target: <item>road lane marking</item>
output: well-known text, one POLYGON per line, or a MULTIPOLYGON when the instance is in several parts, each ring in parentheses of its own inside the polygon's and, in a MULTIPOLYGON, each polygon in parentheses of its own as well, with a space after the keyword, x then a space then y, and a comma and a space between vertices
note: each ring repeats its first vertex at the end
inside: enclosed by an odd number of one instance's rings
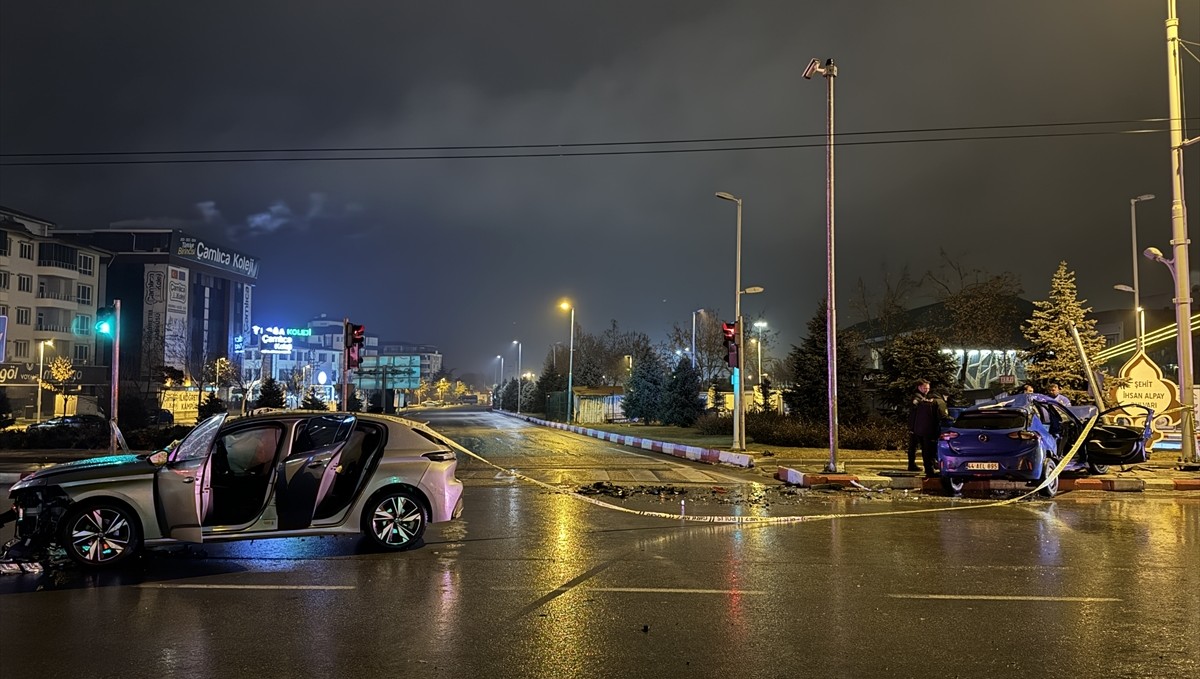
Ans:
POLYGON ((154 589, 217 589, 240 590, 311 590, 315 591, 328 590, 354 590, 357 586, 321 585, 248 585, 226 584, 194 584, 184 583, 178 584, 156 583, 137 584, 135 588, 154 589))
POLYGON ((936 594, 886 594, 888 598, 903 599, 989 601, 1073 602, 1082 602, 1086 603, 1101 602, 1119 602, 1123 599, 1104 597, 1067 597, 1045 596, 995 595, 958 595, 936 594))
MULTIPOLYGON (((642 593, 683 594, 713 594, 736 595, 764 595, 770 592, 759 590, 733 590, 682 588, 647 588, 625 587, 569 587, 563 586, 550 591, 555 592, 577 591, 582 592, 642 593)), ((491 587, 496 591, 531 591, 532 588, 510 587, 491 587)))

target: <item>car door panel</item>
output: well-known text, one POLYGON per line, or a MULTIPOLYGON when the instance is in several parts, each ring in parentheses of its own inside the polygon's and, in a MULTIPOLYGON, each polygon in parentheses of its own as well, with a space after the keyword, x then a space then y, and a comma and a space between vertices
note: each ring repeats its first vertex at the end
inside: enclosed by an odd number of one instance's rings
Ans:
POLYGON ((276 503, 279 530, 295 530, 310 527, 317 506, 328 493, 335 479, 345 440, 335 444, 307 451, 284 459, 279 466, 276 485, 276 503))
POLYGON ((225 419, 226 415, 218 415, 202 422, 172 451, 165 466, 158 470, 155 477, 156 496, 160 526, 165 536, 182 541, 198 543, 202 542, 202 519, 208 511, 209 497, 209 469, 212 446, 225 419))
POLYGON ((1149 459, 1149 452, 1146 446, 1151 434, 1150 425, 1154 411, 1139 405, 1126 404, 1109 409, 1100 414, 1100 422, 1107 415, 1119 411, 1127 416, 1131 409, 1140 409, 1145 412, 1144 426, 1140 427, 1112 424, 1095 424, 1085 444, 1086 457, 1088 462, 1099 465, 1129 465, 1144 462, 1149 459))

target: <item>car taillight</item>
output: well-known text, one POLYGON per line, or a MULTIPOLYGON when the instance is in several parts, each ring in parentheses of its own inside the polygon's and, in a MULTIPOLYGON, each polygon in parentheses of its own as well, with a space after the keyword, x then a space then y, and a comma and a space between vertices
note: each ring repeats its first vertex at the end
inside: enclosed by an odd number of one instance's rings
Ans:
POLYGON ((1024 430, 1019 431, 1015 431, 1008 434, 1008 437, 1014 439, 1029 440, 1033 440, 1037 438, 1037 434, 1036 433, 1024 430))
POLYGON ((450 461, 455 460, 455 455, 453 451, 437 451, 423 454, 424 457, 433 461, 450 461))
POLYGON ((941 440, 950 440, 958 437, 960 435, 956 432, 948 431, 941 434, 940 437, 941 440))

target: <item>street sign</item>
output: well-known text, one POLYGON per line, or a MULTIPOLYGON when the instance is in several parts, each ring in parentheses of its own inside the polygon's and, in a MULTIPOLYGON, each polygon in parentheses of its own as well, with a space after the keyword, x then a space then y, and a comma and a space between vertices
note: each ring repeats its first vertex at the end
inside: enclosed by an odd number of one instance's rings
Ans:
POLYGON ((1009 374, 999 375, 999 383, 1002 385, 1013 385, 1016 383, 1016 379, 1015 375, 1009 374))
POLYGON ((0 315, 0 364, 5 361, 6 336, 7 322, 7 316, 0 315))

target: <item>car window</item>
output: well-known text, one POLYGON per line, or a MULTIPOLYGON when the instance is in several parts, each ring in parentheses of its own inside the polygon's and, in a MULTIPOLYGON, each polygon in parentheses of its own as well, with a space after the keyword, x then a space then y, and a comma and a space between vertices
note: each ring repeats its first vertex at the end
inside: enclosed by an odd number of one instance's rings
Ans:
POLYGON ((209 418, 200 424, 194 429, 187 436, 172 452, 170 456, 170 462, 177 462, 201 458, 207 455, 213 441, 226 418, 223 413, 209 418))
POLYGON ((1018 429, 1026 427, 1026 419, 1025 414, 1019 411, 1007 410, 979 410, 975 411, 967 411, 960 414, 954 423, 954 427, 968 429, 1005 430, 1010 429, 1018 429))
POLYGON ((338 443, 347 439, 354 428, 356 418, 352 416, 338 415, 329 415, 311 418, 305 422, 301 423, 302 428, 291 451, 292 455, 302 454, 308 451, 338 443))

